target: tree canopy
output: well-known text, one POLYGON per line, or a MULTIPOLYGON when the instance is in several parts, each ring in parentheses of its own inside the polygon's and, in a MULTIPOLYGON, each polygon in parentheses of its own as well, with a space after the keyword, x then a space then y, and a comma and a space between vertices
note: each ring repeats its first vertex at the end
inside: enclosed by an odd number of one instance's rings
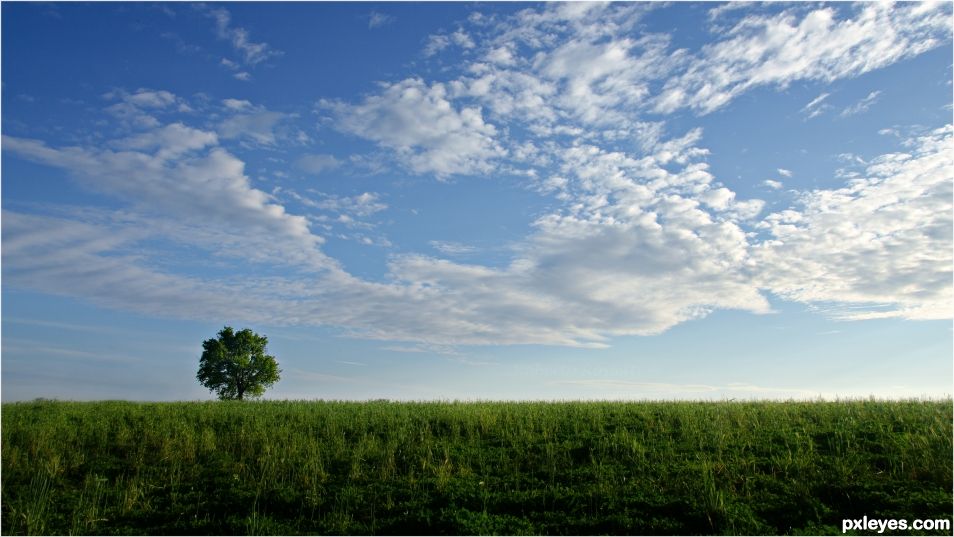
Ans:
POLYGON ((259 335, 247 328, 237 332, 227 325, 218 333, 218 337, 204 341, 197 379, 201 384, 217 394, 220 399, 225 400, 236 399, 241 400, 248 396, 254 397, 262 395, 266 389, 279 380, 281 371, 274 356, 266 354, 267 337, 259 335))

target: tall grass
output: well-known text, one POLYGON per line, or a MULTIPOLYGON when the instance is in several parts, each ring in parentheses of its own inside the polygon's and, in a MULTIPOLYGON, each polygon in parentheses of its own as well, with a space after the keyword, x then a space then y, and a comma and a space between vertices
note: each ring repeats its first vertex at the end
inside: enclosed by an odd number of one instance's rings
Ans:
POLYGON ((123 402, 79 403, 45 402, 6 404, 2 407, 2 530, 4 534, 211 534, 393 534, 397 533, 518 534, 709 534, 839 533, 842 518, 952 518, 952 401, 868 401, 840 402, 491 403, 287 402, 135 403, 123 402))

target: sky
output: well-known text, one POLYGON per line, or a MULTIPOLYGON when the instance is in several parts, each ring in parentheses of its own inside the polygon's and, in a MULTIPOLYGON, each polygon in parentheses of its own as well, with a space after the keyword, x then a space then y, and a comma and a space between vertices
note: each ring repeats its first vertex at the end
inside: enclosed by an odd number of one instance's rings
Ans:
POLYGON ((195 381, 202 342, 227 325, 264 334, 284 373, 265 398, 447 400, 935 398, 952 395, 954 148, 952 144, 952 3, 29 3, 2 3, 2 400, 58 399, 205 400, 214 396, 195 381))

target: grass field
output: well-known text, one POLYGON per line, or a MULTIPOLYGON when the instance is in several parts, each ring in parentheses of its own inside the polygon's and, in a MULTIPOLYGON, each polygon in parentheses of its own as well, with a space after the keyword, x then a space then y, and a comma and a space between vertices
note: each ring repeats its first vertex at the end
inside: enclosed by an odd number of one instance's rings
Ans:
POLYGON ((638 534, 840 534, 844 518, 952 519, 952 401, 841 402, 449 403, 330 402, 88 403, 38 402, 2 405, 2 533, 9 534, 638 534))

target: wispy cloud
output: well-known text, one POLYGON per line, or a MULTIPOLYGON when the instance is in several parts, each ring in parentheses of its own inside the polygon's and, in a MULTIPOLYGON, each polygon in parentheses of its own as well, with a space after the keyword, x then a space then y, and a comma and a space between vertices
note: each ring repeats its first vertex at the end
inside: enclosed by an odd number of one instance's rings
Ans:
POLYGON ((298 158, 295 163, 297 168, 307 173, 314 175, 318 175, 337 168, 343 163, 332 155, 328 154, 307 154, 298 158))
POLYGON ((106 100, 115 102, 106 108, 106 112, 113 116, 125 125, 136 128, 152 128, 160 125, 160 121, 155 115, 171 110, 178 111, 188 111, 189 107, 185 102, 169 91, 141 88, 131 93, 122 89, 118 89, 105 93, 102 97, 106 100))
POLYGON ((380 201, 380 194, 369 192, 350 197, 331 195, 323 195, 323 199, 315 203, 314 206, 324 209, 348 214, 359 217, 365 217, 370 215, 387 209, 388 205, 380 201))
POLYGON ((159 35, 162 38, 172 42, 177 52, 184 55, 193 55, 201 53, 205 50, 197 45, 186 42, 181 36, 174 32, 164 32, 159 35))
POLYGON ((424 48, 423 53, 425 57, 429 57, 438 53, 450 45, 451 41, 447 35, 440 34, 429 35, 427 43, 424 48))
POLYGON ((882 92, 879 90, 870 93, 864 98, 852 105, 843 109, 840 115, 841 117, 845 117, 865 112, 875 104, 879 98, 882 92))
POLYGON ((801 111, 802 113, 807 115, 807 119, 811 119, 820 115, 830 108, 830 105, 822 103, 831 95, 827 92, 821 94, 803 107, 801 111))
POLYGON ((827 303, 832 316, 848 319, 896 317, 911 319, 944 319, 952 316, 952 259, 950 231, 952 224, 951 177, 954 171, 949 155, 954 127, 948 126, 909 141, 911 152, 885 154, 868 163, 864 175, 842 188, 813 190, 802 195, 799 207, 769 215, 759 226, 773 235, 773 239, 761 244, 756 251, 763 286, 789 299, 812 303, 827 303))
MULTIPOLYGON (((214 145, 214 134, 176 125, 115 142, 130 148, 119 154, 105 149, 55 149, 35 141, 4 137, 4 149, 43 163, 68 169, 87 185, 162 210, 166 217, 129 215, 97 224, 4 211, 4 258, 7 283, 154 314, 338 326, 358 337, 436 345, 537 343, 589 347, 605 346, 610 336, 655 334, 721 307, 763 313, 771 311, 761 289, 807 303, 838 303, 857 306, 841 317, 945 318, 951 314, 950 251, 935 247, 950 225, 949 162, 944 155, 952 137, 949 128, 912 141, 912 154, 886 154, 868 165, 868 178, 840 189, 805 192, 798 207, 769 215, 757 225, 773 237, 756 243, 746 231, 750 200, 741 200, 707 173, 696 135, 659 145, 653 158, 639 160, 587 145, 553 150, 563 161, 574 193, 565 210, 540 216, 508 265, 496 268, 407 254, 390 258, 386 282, 372 282, 349 275, 325 256, 304 218, 292 214, 246 183, 241 162, 214 145), (322 277, 236 278, 213 283, 151 269, 138 242, 154 234, 244 259, 254 251, 258 262, 323 267, 322 277), (644 177, 655 177, 648 190, 644 177), (828 224, 834 213, 839 226, 828 224)), ((313 202, 326 210, 368 216, 386 207, 372 192, 351 197, 325 196, 313 202)))
POLYGON ((223 100, 222 103, 227 109, 234 110, 244 110, 253 108, 252 104, 247 100, 242 100, 229 98, 223 100))
POLYGON ((396 17, 392 15, 377 11, 372 11, 368 16, 368 28, 373 29, 381 27, 395 22, 396 17))
POLYGON ((446 345, 427 343, 420 343, 412 345, 393 345, 382 347, 383 350, 400 353, 423 354, 433 354, 454 357, 461 357, 460 351, 454 345, 446 345))
POLYGON ((708 17, 710 21, 715 21, 729 13, 740 10, 748 9, 753 5, 745 2, 725 2, 713 8, 708 11, 708 17))
MULTIPOLYGON (((472 344, 542 344, 597 348, 609 345, 613 336, 657 334, 720 308, 770 314, 769 293, 808 304, 836 304, 844 317, 944 318, 951 315, 951 261, 950 128, 916 138, 866 164, 864 176, 835 187, 795 193, 795 204, 763 215, 766 202, 720 181, 710 167, 702 128, 673 133, 663 114, 680 110, 707 114, 755 87, 779 88, 798 80, 828 82, 858 75, 937 46, 950 29, 944 10, 929 4, 864 4, 841 9, 787 6, 777 15, 746 14, 725 37, 696 51, 673 50, 670 36, 633 33, 647 7, 636 4, 561 3, 530 7, 482 26, 444 34, 447 45, 465 51, 459 70, 437 71, 447 79, 405 78, 384 83, 354 101, 324 100, 317 107, 338 131, 370 141, 370 153, 340 160, 316 146, 292 164, 313 175, 366 161, 378 171, 395 164, 413 174, 445 181, 468 175, 499 176, 546 197, 546 206, 528 218, 530 226, 501 264, 481 263, 463 243, 433 240, 434 256, 408 250, 385 257, 383 277, 357 277, 321 250, 325 239, 314 230, 354 231, 361 222, 385 211, 391 198, 362 188, 335 194, 282 185, 267 192, 252 185, 244 160, 221 144, 273 149, 291 135, 280 130, 296 116, 232 98, 221 102, 202 128, 168 120, 163 114, 182 103, 173 93, 156 90, 116 93, 106 113, 116 124, 136 124, 136 134, 110 137, 72 147, 5 135, 2 149, 23 158, 64 170, 84 187, 112 197, 122 209, 49 216, 4 210, 4 283, 159 315, 340 327, 349 336, 397 342, 390 350, 426 352, 472 344), (156 244, 165 241, 210 253, 228 275, 209 282, 163 258, 156 244)), ((243 69, 275 56, 268 45, 252 43, 221 7, 205 9, 242 57, 229 70, 243 69)), ((803 109, 809 115, 828 102, 824 92, 803 109)), ((775 190, 783 184, 771 178, 762 184, 775 190)))
POLYGON ((5 338, 3 344, 3 352, 7 360, 16 360, 19 355, 26 355, 34 359, 38 356, 54 357, 75 360, 81 360, 85 362, 101 362, 123 364, 142 362, 143 360, 135 356, 98 351, 90 351, 74 348, 51 345, 47 343, 27 340, 16 340, 5 338))
MULTIPOLYGON (((139 214, 152 214, 154 218, 165 218, 179 226, 199 222, 209 231, 232 232, 244 228, 257 231, 224 240, 223 247, 258 238, 259 242, 253 251, 281 253, 291 259, 317 267, 333 265, 317 248, 324 240, 311 233, 305 217, 289 215, 280 205, 272 204, 268 195, 252 187, 244 172, 244 163, 227 151, 217 146, 217 135, 175 123, 163 127, 116 140, 105 145, 117 147, 120 151, 103 148, 54 148, 35 140, 3 136, 3 148, 30 160, 66 170, 84 186, 131 203, 139 214)), ((197 239, 207 233, 198 233, 197 239)))
POLYGON ((231 14, 227 9, 219 7, 214 8, 204 4, 199 4, 198 9, 202 10, 206 15, 214 20, 216 33, 219 38, 228 41, 247 65, 254 66, 271 58, 282 56, 283 52, 275 49, 267 43, 251 41, 249 32, 245 28, 232 25, 231 14))
POLYGON ((224 139, 239 139, 249 143, 265 146, 274 146, 282 136, 278 129, 284 120, 289 119, 290 115, 280 112, 269 110, 261 106, 255 106, 247 101, 241 101, 233 99, 225 99, 223 104, 229 114, 218 124, 217 133, 224 139))
POLYGON ((664 113, 687 107, 702 113, 708 113, 721 108, 740 94, 754 87, 765 85, 784 87, 797 80, 814 80, 827 81, 856 76, 939 46, 949 36, 950 16, 940 5, 927 7, 920 4, 897 5, 884 3, 869 3, 856 8, 857 16, 840 18, 838 11, 831 7, 816 8, 801 16, 802 8, 792 8, 774 16, 749 15, 728 31, 723 40, 704 46, 700 54, 691 60, 682 74, 668 81, 657 101, 656 110, 664 113))
POLYGON ((472 246, 452 241, 442 241, 432 240, 428 242, 433 248, 446 255, 459 256, 474 254, 478 249, 472 246))
POLYGON ((252 79, 252 75, 248 72, 243 70, 242 66, 238 63, 223 57, 220 61, 220 65, 231 71, 233 78, 243 81, 249 81, 252 79))

